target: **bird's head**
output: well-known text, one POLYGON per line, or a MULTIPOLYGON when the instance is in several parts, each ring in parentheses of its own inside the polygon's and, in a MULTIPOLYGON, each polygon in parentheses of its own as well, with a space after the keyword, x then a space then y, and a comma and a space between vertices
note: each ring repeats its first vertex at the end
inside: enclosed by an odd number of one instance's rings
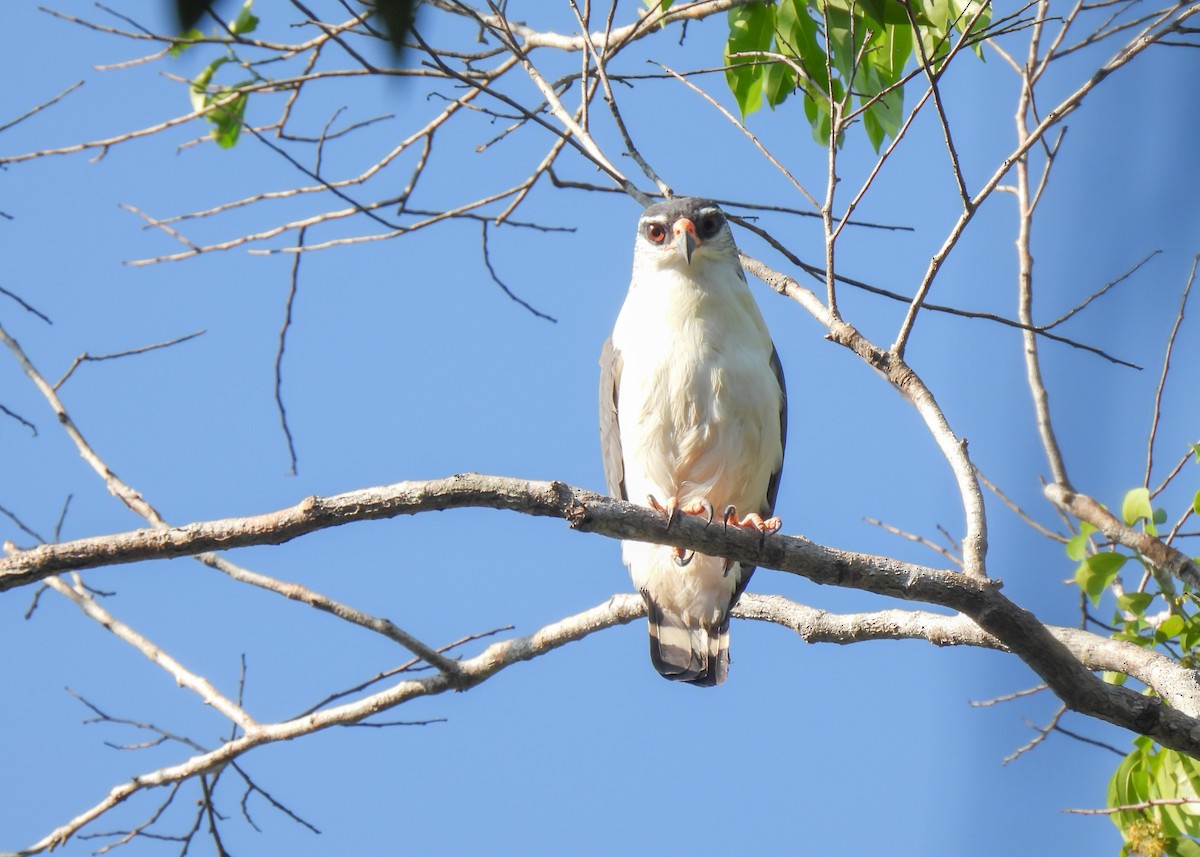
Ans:
POLYGON ((691 197, 680 197, 652 205, 645 209, 639 221, 635 255, 637 262, 650 264, 656 267, 692 267, 710 261, 731 261, 736 264, 738 252, 724 212, 713 200, 691 197))

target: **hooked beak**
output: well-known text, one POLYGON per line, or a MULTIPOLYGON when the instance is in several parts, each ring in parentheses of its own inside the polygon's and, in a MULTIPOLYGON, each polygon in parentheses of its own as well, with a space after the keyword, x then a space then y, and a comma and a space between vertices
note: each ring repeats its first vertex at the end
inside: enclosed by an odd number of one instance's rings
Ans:
POLYGON ((673 226, 674 238, 674 245, 687 264, 690 264, 693 253, 699 242, 695 226, 690 219, 684 217, 677 220, 673 226))

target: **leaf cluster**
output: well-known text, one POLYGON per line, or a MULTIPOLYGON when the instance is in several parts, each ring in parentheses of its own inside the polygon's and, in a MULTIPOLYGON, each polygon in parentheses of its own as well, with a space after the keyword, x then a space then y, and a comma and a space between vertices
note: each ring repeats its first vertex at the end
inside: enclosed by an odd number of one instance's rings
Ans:
MULTIPOLYGON (((193 111, 209 110, 205 117, 211 126, 211 136, 221 148, 230 148, 238 142, 250 94, 244 88, 258 82, 252 78, 229 85, 214 85, 213 80, 218 70, 228 63, 241 65, 231 47, 234 37, 251 33, 257 28, 260 19, 252 13, 253 0, 246 0, 236 18, 227 25, 227 54, 212 61, 191 81, 189 95, 193 111)), ((178 56, 205 36, 194 28, 183 33, 178 41, 170 50, 171 56, 178 56)))
POLYGON ((886 138, 894 138, 903 123, 903 80, 909 65, 926 63, 935 74, 950 53, 952 32, 980 32, 989 24, 990 12, 974 0, 914 0, 909 4, 894 0, 781 0, 776 4, 754 3, 729 10, 730 33, 725 52, 726 78, 744 118, 766 104, 774 109, 794 93, 802 93, 804 109, 818 143, 825 145, 833 135, 838 146, 843 142, 843 121, 859 116, 870 141, 877 152, 886 138))
POLYGON ((1200 857, 1200 796, 1196 790, 1200 779, 1200 762, 1175 751, 1159 747, 1148 737, 1140 736, 1134 740, 1135 749, 1122 761, 1109 784, 1108 799, 1110 807, 1119 808, 1110 816, 1127 840, 1121 855, 1161 855, 1165 857, 1200 857))
MULTIPOLYGON (((1066 544, 1067 555, 1079 562, 1074 580, 1095 607, 1109 591, 1115 596, 1112 637, 1163 652, 1189 668, 1200 665, 1200 600, 1187 584, 1177 589, 1174 579, 1135 553, 1127 553, 1117 545, 1098 550, 1096 528, 1082 521, 1080 532, 1066 544), (1127 592, 1120 575, 1131 563, 1142 571, 1140 584, 1127 592)), ((1121 855, 1161 855, 1165 857, 1200 857, 1200 761, 1157 745, 1149 737, 1139 736, 1109 782, 1108 799, 1111 817, 1126 839, 1121 855)), ((1125 493, 1119 515, 1126 526, 1136 527, 1157 539, 1168 512, 1153 505, 1149 489, 1140 486, 1125 493)), ((1183 516, 1200 512, 1200 490, 1183 516)), ((1123 684, 1124 674, 1106 673, 1106 680, 1123 684)))

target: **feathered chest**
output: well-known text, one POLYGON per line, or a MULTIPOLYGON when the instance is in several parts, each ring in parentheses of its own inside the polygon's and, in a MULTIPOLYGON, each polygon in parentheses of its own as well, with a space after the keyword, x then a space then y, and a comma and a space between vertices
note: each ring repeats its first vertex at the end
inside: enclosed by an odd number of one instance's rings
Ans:
POLYGON ((642 490, 711 497, 719 502, 741 502, 759 506, 769 475, 778 467, 783 449, 780 429, 781 387, 771 364, 773 345, 757 307, 743 281, 713 283, 673 274, 661 274, 632 288, 614 329, 613 345, 621 353, 622 369, 617 395, 622 449, 630 497, 638 497, 642 490))

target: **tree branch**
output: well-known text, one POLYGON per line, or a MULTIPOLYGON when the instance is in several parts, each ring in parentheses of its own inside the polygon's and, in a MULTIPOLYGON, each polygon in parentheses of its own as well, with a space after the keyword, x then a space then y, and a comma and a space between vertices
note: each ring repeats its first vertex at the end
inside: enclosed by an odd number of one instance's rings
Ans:
POLYGON ((1136 551, 1155 567, 1165 571, 1196 590, 1200 590, 1200 569, 1191 558, 1157 538, 1126 525, 1091 497, 1059 484, 1047 484, 1044 489, 1045 496, 1057 506, 1070 514, 1095 526, 1107 539, 1136 551))
MULTIPOLYGON (((1064 643, 1030 613, 1002 596, 997 582, 949 571, 822 546, 799 536, 770 536, 717 526, 686 516, 668 527, 662 514, 559 482, 541 482, 475 474, 461 474, 450 478, 364 489, 326 498, 310 497, 295 506, 267 514, 156 530, 142 530, 37 547, 0 560, 0 591, 45 578, 57 572, 155 558, 166 558, 253 545, 277 544, 314 531, 351 522, 462 507, 487 507, 562 518, 574 529, 619 538, 668 544, 802 576, 816 583, 855 588, 905 600, 935 604, 962 612, 1028 664, 1070 708, 1152 737, 1161 744, 1200 757, 1200 726, 1192 715, 1200 711, 1199 694, 1185 705, 1168 706, 1161 700, 1105 683, 1091 674, 1064 643)), ((472 684, 470 671, 462 664, 457 675, 438 674, 437 682, 472 684)))

